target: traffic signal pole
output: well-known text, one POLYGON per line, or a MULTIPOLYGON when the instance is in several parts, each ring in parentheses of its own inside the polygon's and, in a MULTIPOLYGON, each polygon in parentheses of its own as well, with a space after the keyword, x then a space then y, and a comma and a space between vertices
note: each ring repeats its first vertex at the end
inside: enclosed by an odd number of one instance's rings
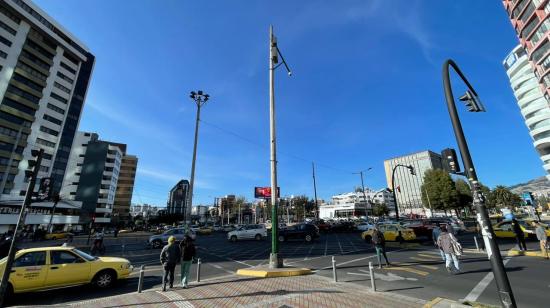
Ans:
POLYGON ((446 101, 454 132, 464 165, 465 173, 472 187, 473 203, 477 212, 477 219, 482 229, 482 233, 487 253, 492 269, 497 287, 500 300, 503 307, 516 307, 516 304, 509 280, 506 273, 499 248, 496 242, 494 233, 485 204, 484 196, 482 194, 475 169, 458 115, 450 82, 449 68, 451 66, 471 91, 477 96, 476 92, 458 67, 455 62, 449 59, 443 64, 443 82, 446 101))
POLYGON ((270 268, 277 268, 281 267, 282 261, 278 253, 278 221, 277 176, 276 144, 275 119, 274 79, 275 62, 277 61, 277 54, 276 39, 273 34, 273 28, 271 25, 270 30, 270 43, 269 48, 270 52, 269 65, 269 83, 270 107, 270 160, 271 182, 272 225, 272 248, 269 265, 270 268))
POLYGON ((43 149, 40 149, 37 154, 36 162, 32 171, 32 174, 30 178, 24 200, 12 239, 6 263, 0 284, 0 307, 2 307, 6 294, 8 283, 9 276, 11 272, 15 256, 17 244, 18 235, 23 226, 25 222, 27 207, 30 206, 33 193, 36 182, 37 175, 41 165, 41 162, 44 151, 43 149))

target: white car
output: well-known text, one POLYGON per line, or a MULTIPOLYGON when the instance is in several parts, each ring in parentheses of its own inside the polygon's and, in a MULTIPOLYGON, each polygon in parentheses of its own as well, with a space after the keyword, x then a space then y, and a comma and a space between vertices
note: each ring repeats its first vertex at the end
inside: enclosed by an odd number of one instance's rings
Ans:
POLYGON ((371 224, 364 222, 360 223, 356 226, 356 227, 358 231, 366 231, 374 228, 375 227, 371 224))
POLYGON ((162 234, 150 236, 147 244, 153 248, 161 248, 165 244, 167 244, 169 236, 174 236, 178 242, 183 240, 186 235, 191 237, 192 241, 196 239, 196 233, 192 231, 188 231, 184 228, 175 228, 166 231, 162 234))
POLYGON ((237 240, 250 239, 261 240, 267 238, 267 230, 264 225, 258 224, 254 224, 252 225, 248 225, 242 226, 235 230, 227 233, 227 239, 235 243, 237 240))

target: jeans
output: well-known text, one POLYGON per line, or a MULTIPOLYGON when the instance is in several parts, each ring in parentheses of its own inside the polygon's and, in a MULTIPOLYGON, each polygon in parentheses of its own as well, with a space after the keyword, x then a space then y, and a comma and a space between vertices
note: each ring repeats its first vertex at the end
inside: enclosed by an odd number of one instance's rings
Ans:
POLYGON ((540 243, 540 247, 542 254, 542 256, 548 259, 549 257, 548 250, 546 249, 547 241, 545 240, 541 240, 540 243))
POLYGON ((443 261, 446 261, 445 252, 444 254, 443 250, 439 249, 439 251, 443 261))
POLYGON ((380 268, 381 264, 381 255, 383 255, 386 262, 386 265, 388 265, 390 264, 386 255, 385 248, 385 246, 379 245, 375 245, 376 255, 377 253, 378 265, 380 268))
POLYGON ((516 238, 519 250, 527 250, 526 245, 525 239, 524 236, 516 236, 516 238))
POLYGON ((192 260, 188 261, 182 261, 181 264, 181 282, 183 287, 187 287, 188 285, 190 268, 192 263, 192 260))
POLYGON ((163 289, 167 288, 166 287, 166 284, 169 283, 169 287, 173 287, 174 277, 174 273, 176 265, 174 262, 174 264, 170 263, 164 263, 163 266, 164 273, 163 276, 163 289))
POLYGON ((454 266, 456 270, 459 270, 459 262, 457 257, 455 254, 445 253, 445 257, 446 267, 449 268, 450 268, 451 262, 451 258, 454 263, 454 266))

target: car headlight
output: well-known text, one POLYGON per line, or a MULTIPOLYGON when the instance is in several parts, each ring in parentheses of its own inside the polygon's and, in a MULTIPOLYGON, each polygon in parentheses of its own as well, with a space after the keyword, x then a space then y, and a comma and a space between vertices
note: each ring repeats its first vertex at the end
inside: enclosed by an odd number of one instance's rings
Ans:
POLYGON ((127 269, 131 268, 131 264, 128 262, 121 265, 122 270, 123 269, 127 269))

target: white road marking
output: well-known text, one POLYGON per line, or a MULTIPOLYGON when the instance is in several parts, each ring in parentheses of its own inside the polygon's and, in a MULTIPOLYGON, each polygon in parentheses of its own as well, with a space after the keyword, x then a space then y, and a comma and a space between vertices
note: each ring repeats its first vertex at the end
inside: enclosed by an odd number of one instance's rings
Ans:
POLYGON ((343 254, 344 253, 342 247, 340 240, 338 236, 339 235, 336 235, 338 240, 338 244, 340 249, 341 254, 343 254))
POLYGON ((352 246, 354 251, 357 251, 357 247, 355 245, 352 241, 353 240, 348 239, 348 240, 352 246))
POLYGON ((205 263, 207 264, 214 267, 215 268, 223 271, 230 274, 234 274, 234 272, 228 270, 217 264, 213 263, 205 263))
MULTIPOLYGON (((344 265, 367 259, 374 258, 376 257, 375 253, 374 255, 369 256, 351 260, 337 264, 336 266, 338 267, 344 265)), ((389 254, 405 250, 407 250, 407 248, 397 250, 388 252, 386 253, 389 254)), ((332 266, 328 266, 326 267, 319 269, 322 270, 333 268, 332 267, 332 266)))
POLYGON ((325 239, 325 243, 324 256, 327 256, 327 252, 328 240, 328 236, 326 236, 325 239))
MULTIPOLYGON (((464 299, 466 301, 475 302, 484 291, 494 278, 494 276, 493 272, 489 272, 471 291, 464 299)), ((512 259, 510 258, 506 258, 503 262, 504 266, 512 259)))
POLYGON ((309 250, 307 256, 302 260, 304 261, 308 260, 309 255, 310 256, 313 249, 315 245, 315 242, 313 242, 311 248, 309 250))

